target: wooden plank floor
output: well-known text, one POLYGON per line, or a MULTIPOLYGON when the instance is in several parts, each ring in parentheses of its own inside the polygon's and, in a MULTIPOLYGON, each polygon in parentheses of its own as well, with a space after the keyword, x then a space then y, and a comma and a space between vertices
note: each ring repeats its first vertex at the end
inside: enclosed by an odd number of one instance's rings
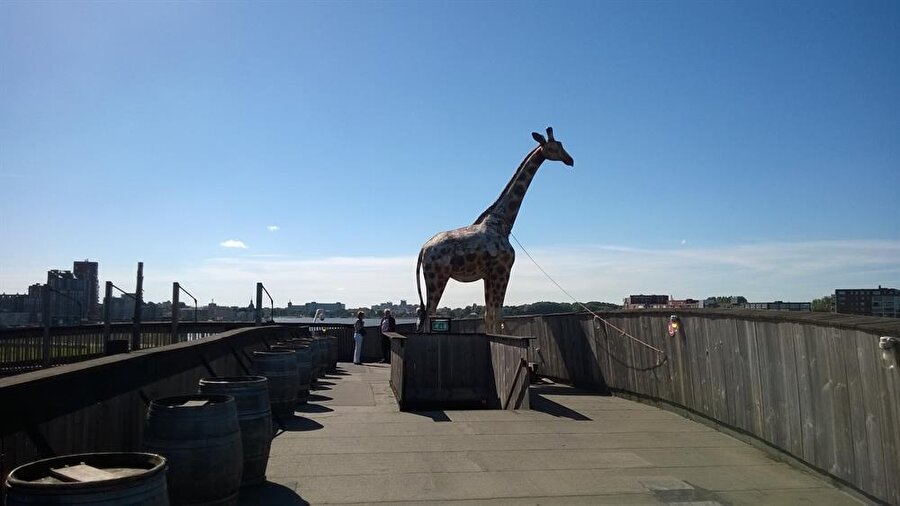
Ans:
POLYGON ((313 395, 310 404, 299 409, 274 440, 267 473, 268 483, 242 492, 241 505, 351 504, 360 503, 549 504, 677 504, 712 505, 805 504, 828 505, 859 504, 856 499, 812 475, 772 459, 761 451, 710 428, 656 408, 618 398, 599 396, 562 385, 544 384, 532 387, 532 411, 437 411, 417 413, 399 412, 388 384, 389 366, 378 364, 356 365, 341 363, 337 375, 330 375, 313 395))

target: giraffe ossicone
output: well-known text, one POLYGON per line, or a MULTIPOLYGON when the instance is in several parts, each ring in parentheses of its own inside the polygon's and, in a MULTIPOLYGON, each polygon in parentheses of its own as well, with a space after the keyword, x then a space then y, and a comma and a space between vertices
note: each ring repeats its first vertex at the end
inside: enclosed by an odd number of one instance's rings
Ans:
POLYGON ((498 333, 501 329, 501 314, 511 270, 515 259, 515 252, 508 239, 527 190, 538 169, 545 160, 559 161, 569 166, 575 165, 572 158, 554 137, 552 127, 547 127, 545 136, 533 131, 532 136, 539 145, 527 154, 498 198, 471 225, 436 234, 423 245, 418 256, 416 278, 421 307, 425 308, 424 314, 420 314, 418 331, 423 331, 427 326, 428 319, 434 315, 447 283, 451 279, 462 282, 484 281, 485 307, 485 332, 498 333), (426 301, 422 299, 421 280, 423 276, 426 284, 426 301))

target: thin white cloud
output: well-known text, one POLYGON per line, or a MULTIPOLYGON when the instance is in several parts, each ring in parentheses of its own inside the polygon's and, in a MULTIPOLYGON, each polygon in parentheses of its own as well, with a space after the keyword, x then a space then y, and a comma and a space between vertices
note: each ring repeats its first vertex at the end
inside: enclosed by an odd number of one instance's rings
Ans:
MULTIPOLYGON (((716 295, 742 295, 753 301, 789 300, 806 301, 831 293, 837 288, 889 286, 900 286, 900 241, 815 241, 811 242, 746 244, 707 248, 678 246, 671 249, 646 249, 615 245, 563 246, 529 248, 529 252, 551 277, 580 301, 597 300, 618 303, 628 294, 647 293, 667 294, 677 298, 698 298, 716 295)), ((173 276, 191 282, 198 292, 227 304, 245 304, 253 295, 256 282, 263 282, 279 306, 292 301, 344 302, 349 306, 365 306, 389 300, 418 303, 415 272, 416 255, 391 257, 336 257, 305 259, 293 257, 269 257, 213 258, 173 276)), ((506 304, 520 304, 542 300, 571 301, 531 261, 517 246, 517 260, 513 269, 506 299, 506 304)), ((460 307, 474 303, 483 304, 483 283, 449 282, 441 302, 442 306, 460 307)), ((161 283, 156 300, 168 300, 171 287, 161 283)))
POLYGON ((270 225, 266 227, 268 231, 273 232, 280 230, 280 227, 276 225, 270 225))
POLYGON ((230 239, 220 243, 220 246, 227 248, 248 249, 247 245, 243 241, 239 240, 230 239))

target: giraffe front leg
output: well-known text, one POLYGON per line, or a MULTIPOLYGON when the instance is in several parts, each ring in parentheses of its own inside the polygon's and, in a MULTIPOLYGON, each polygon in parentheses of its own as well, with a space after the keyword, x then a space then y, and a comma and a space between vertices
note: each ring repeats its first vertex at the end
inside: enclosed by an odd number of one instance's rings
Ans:
POLYGON ((493 279, 485 278, 485 332, 490 333, 497 334, 502 332, 502 309, 505 298, 505 293, 507 288, 509 277, 508 273, 505 275, 498 275, 493 279))
POLYGON ((490 279, 486 277, 483 281, 484 287, 485 310, 484 315, 484 333, 491 333, 496 320, 496 309, 493 302, 493 298, 491 294, 492 288, 490 279))
POLYGON ((495 307, 489 302, 489 297, 487 294, 487 286, 485 292, 485 306, 484 325, 484 329, 485 333, 494 333, 492 329, 495 327, 496 323, 497 316, 495 307))

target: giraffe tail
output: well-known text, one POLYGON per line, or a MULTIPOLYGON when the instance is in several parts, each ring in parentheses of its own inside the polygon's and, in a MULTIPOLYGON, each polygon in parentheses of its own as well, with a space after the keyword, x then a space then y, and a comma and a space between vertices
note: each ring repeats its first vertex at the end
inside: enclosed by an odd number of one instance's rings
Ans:
POLYGON ((424 252, 424 248, 420 250, 418 258, 416 270, 416 275, 417 287, 420 303, 420 307, 424 312, 425 306, 422 296, 421 287, 421 279, 420 274, 421 268, 423 261, 424 252))

